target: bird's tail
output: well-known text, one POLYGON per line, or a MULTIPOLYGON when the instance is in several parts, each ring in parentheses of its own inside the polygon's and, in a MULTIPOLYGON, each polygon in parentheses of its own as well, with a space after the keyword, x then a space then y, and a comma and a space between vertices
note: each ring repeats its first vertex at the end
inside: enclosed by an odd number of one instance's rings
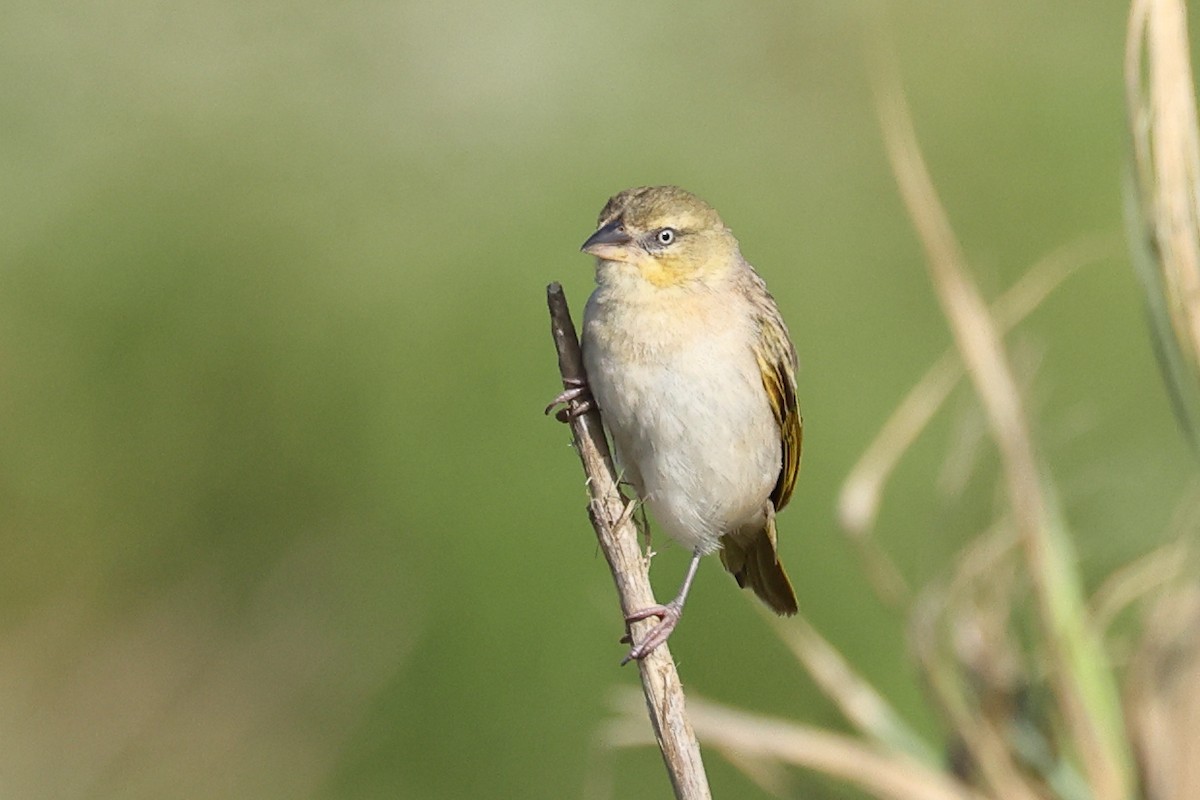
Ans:
POLYGON ((797 613, 798 605, 793 587, 778 557, 776 542, 776 525, 773 505, 768 503, 765 526, 757 529, 745 528, 722 538, 721 561, 743 589, 748 587, 774 611, 781 615, 791 615, 797 613))

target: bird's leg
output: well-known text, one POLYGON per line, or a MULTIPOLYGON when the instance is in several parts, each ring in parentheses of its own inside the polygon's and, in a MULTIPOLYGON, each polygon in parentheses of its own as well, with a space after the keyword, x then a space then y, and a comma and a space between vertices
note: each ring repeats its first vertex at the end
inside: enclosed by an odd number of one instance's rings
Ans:
MULTIPOLYGON (((703 553, 696 549, 693 556, 679 591, 675 598, 665 605, 656 605, 634 612, 626 617, 627 623, 654 617, 661 621, 650 631, 642 642, 633 647, 621 663, 623 665, 634 659, 640 660, 667 641, 679 621, 685 601, 698 568, 703 553)), ((632 642, 630 634, 621 640, 632 642)))
POLYGON ((548 416, 557 406, 566 406, 555 413, 555 418, 562 422, 566 422, 573 418, 583 415, 593 408, 593 404, 586 380, 577 378, 564 378, 564 383, 567 387, 546 406, 544 413, 548 416))

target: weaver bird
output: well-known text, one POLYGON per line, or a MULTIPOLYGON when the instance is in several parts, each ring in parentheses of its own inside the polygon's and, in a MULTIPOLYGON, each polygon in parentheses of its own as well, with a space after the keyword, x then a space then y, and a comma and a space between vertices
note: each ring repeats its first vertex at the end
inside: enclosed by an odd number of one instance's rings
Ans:
POLYGON ((676 625, 702 556, 715 551, 741 587, 748 587, 777 614, 795 614, 798 600, 777 553, 775 516, 789 501, 800 465, 802 425, 795 389, 796 355, 786 327, 765 283, 741 254, 737 240, 710 205, 677 186, 631 188, 611 198, 601 212, 597 228, 580 249, 596 258, 596 288, 586 306, 581 339, 587 383, 570 389, 557 398, 577 414, 594 401, 610 434, 623 475, 666 533, 694 553, 680 591, 671 602, 637 611, 627 621, 658 617, 659 623, 622 661, 642 658, 668 639, 676 625))

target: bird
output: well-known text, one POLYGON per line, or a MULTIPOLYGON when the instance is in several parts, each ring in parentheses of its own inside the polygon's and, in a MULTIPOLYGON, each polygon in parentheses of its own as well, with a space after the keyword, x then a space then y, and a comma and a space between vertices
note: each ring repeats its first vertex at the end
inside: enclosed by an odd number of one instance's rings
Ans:
POLYGON ((644 657, 671 637, 703 556, 715 552, 741 588, 749 588, 777 615, 797 613, 796 593, 778 555, 776 516, 791 498, 800 466, 803 425, 797 398, 797 355, 783 318, 763 279, 741 254, 739 243, 712 205, 678 186, 644 186, 624 190, 609 199, 581 250, 595 258, 595 288, 585 307, 581 343, 586 379, 557 397, 573 415, 595 404, 609 433, 621 474, 664 532, 693 553, 680 590, 671 602, 634 611, 626 621, 657 618, 658 624, 630 650, 623 663, 644 657))

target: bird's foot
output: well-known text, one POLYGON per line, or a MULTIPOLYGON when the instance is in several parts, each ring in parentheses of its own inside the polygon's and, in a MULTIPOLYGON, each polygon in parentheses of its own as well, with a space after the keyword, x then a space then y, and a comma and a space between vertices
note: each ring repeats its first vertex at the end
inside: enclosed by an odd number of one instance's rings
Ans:
MULTIPOLYGON (((656 616, 660 621, 647 635, 640 644, 633 646, 621 663, 623 665, 633 660, 640 660, 667 641, 681 618, 682 603, 674 601, 667 604, 651 606, 626 616, 626 622, 630 623, 656 616)), ((632 635, 628 633, 620 640, 624 643, 632 643, 632 635)))
POLYGON ((544 412, 547 416, 558 407, 562 406, 555 414, 555 418, 565 423, 590 411, 593 407, 592 399, 586 381, 582 379, 572 378, 563 380, 567 388, 553 399, 545 408, 544 412))

